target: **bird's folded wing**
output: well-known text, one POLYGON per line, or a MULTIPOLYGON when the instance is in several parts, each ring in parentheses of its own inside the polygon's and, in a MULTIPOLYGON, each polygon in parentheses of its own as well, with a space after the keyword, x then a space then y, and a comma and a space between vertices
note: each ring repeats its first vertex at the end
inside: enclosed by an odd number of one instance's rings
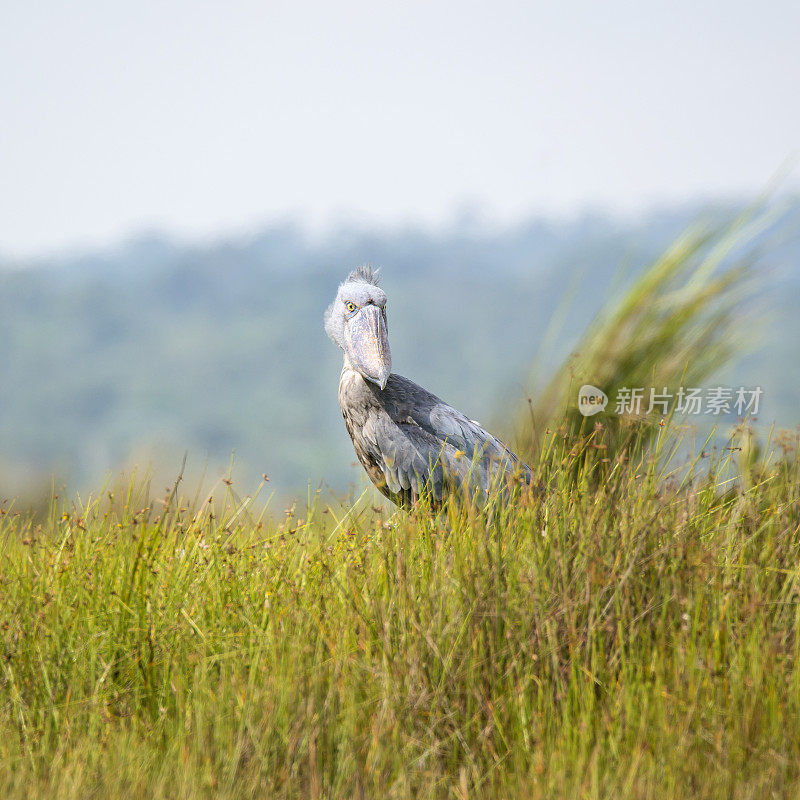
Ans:
POLYGON ((383 413, 370 418, 363 430, 364 438, 376 461, 381 465, 388 488, 393 492, 412 491, 418 496, 426 490, 439 500, 446 491, 465 485, 486 490, 498 474, 518 469, 528 473, 527 468, 495 437, 451 407, 435 398, 436 402, 411 409, 404 408, 401 413, 383 413))

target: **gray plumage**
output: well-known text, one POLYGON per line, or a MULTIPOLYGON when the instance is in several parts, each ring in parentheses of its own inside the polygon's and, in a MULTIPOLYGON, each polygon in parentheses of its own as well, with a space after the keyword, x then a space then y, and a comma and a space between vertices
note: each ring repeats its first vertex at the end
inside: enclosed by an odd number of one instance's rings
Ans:
POLYGON ((339 385, 339 401, 344 420, 359 460, 378 489, 399 506, 408 507, 423 496, 437 503, 452 492, 486 492, 494 485, 513 480, 531 484, 531 470, 496 437, 428 391, 406 378, 392 373, 386 318, 386 294, 377 286, 377 274, 368 267, 361 267, 349 275, 325 315, 325 330, 344 352, 344 362, 339 385))

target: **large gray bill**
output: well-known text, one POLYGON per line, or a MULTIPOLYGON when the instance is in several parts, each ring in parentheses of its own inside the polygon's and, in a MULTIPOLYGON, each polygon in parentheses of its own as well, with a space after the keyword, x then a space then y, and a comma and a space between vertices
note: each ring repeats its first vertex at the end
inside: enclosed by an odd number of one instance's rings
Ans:
POLYGON ((383 390, 391 372, 391 356, 388 338, 388 332, 384 312, 377 306, 370 304, 363 307, 347 322, 345 333, 348 358, 353 366, 362 376, 378 385, 383 390))

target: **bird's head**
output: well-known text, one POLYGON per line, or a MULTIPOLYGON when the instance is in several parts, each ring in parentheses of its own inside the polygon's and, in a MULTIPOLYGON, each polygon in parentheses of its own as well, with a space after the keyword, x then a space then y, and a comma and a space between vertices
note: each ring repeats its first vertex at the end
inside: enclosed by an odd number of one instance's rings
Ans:
POLYGON ((376 384, 383 390, 391 372, 391 360, 386 313, 386 294, 378 285, 377 272, 368 266, 362 266, 350 273, 345 281, 339 286, 336 297, 325 313, 325 329, 329 336, 344 352, 351 365, 366 379, 376 384))

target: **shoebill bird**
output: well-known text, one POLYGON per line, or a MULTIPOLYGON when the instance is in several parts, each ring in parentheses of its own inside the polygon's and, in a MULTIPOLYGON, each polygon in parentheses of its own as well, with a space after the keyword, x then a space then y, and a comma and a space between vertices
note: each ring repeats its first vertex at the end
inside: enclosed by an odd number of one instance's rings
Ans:
POLYGON ((386 310, 387 296, 378 285, 377 274, 369 267, 359 267, 339 286, 336 297, 325 313, 325 328, 328 335, 343 350, 344 358, 338 393, 341 410, 358 458, 376 487, 397 505, 407 508, 422 497, 436 504, 453 492, 485 493, 496 484, 531 483, 531 470, 496 437, 430 392, 406 378, 392 372, 386 310))

